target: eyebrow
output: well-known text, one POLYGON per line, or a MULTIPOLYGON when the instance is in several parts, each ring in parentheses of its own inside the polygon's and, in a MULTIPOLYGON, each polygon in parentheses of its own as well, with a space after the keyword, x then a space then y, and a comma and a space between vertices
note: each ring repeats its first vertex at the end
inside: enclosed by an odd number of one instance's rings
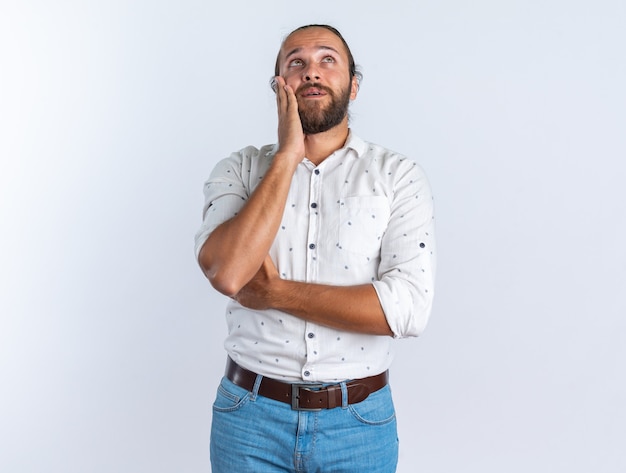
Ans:
MULTIPOLYGON (((321 45, 323 46, 317 46, 317 50, 329 50, 334 52, 337 54, 341 54, 335 48, 328 46, 321 45)), ((295 54, 299 53, 303 48, 301 47, 297 47, 292 50, 287 54, 283 57, 286 59, 295 54)))

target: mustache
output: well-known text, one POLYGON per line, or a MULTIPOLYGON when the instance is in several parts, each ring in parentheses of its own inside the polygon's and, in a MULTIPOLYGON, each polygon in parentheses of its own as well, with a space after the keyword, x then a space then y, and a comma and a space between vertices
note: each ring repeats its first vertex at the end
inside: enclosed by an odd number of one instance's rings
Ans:
POLYGON ((332 96, 334 95, 332 89, 326 86, 322 85, 318 83, 306 83, 302 85, 295 91, 296 96, 297 95, 310 88, 316 88, 324 91, 328 94, 332 96))

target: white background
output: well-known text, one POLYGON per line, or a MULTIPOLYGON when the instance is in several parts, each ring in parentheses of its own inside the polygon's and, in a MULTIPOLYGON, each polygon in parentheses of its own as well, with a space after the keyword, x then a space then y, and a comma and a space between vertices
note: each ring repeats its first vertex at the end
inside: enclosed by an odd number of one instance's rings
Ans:
POLYGON ((626 304, 623 291, 626 284, 626 60, 626 4, 621 0, 477 0, 265 2, 247 1, 70 1, 0 0, 0 471, 8 473, 207 473, 211 402, 224 365, 224 299, 211 289, 193 259, 193 236, 200 222, 203 182, 217 160, 246 145, 275 141, 274 98, 268 84, 281 38, 295 27, 312 22, 332 23, 344 33, 365 76, 352 112, 352 128, 361 136, 419 160, 429 175, 436 199, 439 260, 436 302, 430 325, 422 338, 400 341, 391 377, 398 411, 401 448, 399 472, 456 473, 576 472, 623 473, 626 469, 626 304))

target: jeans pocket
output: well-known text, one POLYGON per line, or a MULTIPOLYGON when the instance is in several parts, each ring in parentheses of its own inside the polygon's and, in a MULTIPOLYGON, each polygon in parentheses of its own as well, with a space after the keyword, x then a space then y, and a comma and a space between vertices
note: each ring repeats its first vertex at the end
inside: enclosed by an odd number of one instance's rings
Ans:
POLYGON ((352 415, 360 422, 369 425, 384 425, 395 421, 395 409, 393 403, 389 386, 388 385, 383 388, 369 395, 367 399, 359 403, 349 405, 348 408, 352 415))
POLYGON ((237 410, 244 406, 250 398, 251 393, 236 385, 226 378, 223 378, 217 390, 216 398, 213 405, 213 410, 217 412, 232 412, 237 410))

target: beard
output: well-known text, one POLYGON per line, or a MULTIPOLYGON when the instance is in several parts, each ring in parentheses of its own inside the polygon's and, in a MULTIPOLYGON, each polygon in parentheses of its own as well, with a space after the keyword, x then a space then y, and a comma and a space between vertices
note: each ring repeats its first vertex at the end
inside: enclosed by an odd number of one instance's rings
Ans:
POLYGON ((325 91, 331 99, 329 104, 325 107, 315 102, 303 103, 298 102, 298 110, 304 134, 310 135, 325 132, 340 124, 347 115, 350 99, 350 88, 340 89, 338 95, 331 89, 324 86, 313 84, 306 84, 301 87, 304 88, 315 87, 325 91))

